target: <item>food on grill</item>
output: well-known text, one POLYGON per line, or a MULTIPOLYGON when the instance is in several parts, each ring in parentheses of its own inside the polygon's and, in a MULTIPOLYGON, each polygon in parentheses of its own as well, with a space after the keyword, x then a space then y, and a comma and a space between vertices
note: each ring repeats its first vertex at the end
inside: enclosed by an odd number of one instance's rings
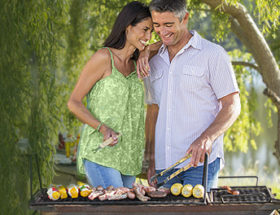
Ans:
POLYGON ((152 198, 163 198, 167 196, 167 193, 162 191, 154 190, 156 191, 153 191, 147 192, 147 195, 152 198))
POLYGON ((114 187, 111 185, 107 187, 106 190, 111 191, 109 190, 114 190, 114 187))
POLYGON ((127 197, 127 192, 129 192, 129 188, 122 187, 118 188, 114 191, 116 192, 108 196, 108 200, 117 200, 126 199, 127 197))
POLYGON ((172 194, 176 196, 180 195, 183 187, 183 185, 179 183, 174 183, 171 187, 170 189, 172 194))
POLYGON ((135 196, 136 197, 134 192, 133 191, 129 191, 127 194, 127 196, 128 198, 133 200, 134 198, 135 200, 135 196))
POLYGON ((183 186, 181 193, 184 197, 190 197, 192 194, 193 190, 193 186, 191 184, 187 184, 183 186))
POLYGON ((233 195, 239 195, 240 194, 238 190, 232 190, 232 188, 228 186, 222 186, 222 188, 227 190, 227 192, 233 195))
POLYGON ((141 201, 145 201, 143 202, 150 200, 150 197, 146 196, 145 197, 145 193, 144 186, 143 185, 135 184, 133 186, 134 193, 135 191, 136 197, 141 201))
POLYGON ((151 186, 144 186, 144 189, 146 193, 156 191, 156 188, 151 186))
POLYGON ((113 188, 113 186, 109 186, 105 189, 101 186, 95 187, 91 187, 87 184, 82 183, 78 183, 79 186, 71 184, 66 188, 61 185, 55 186, 51 186, 48 192, 49 199, 54 200, 60 199, 65 199, 68 197, 74 199, 80 197, 78 196, 84 197, 88 197, 89 200, 99 199, 100 201, 111 200, 132 199, 132 200, 136 198, 142 201, 147 201, 153 198, 163 198, 167 196, 170 192, 170 188, 161 188, 157 189, 153 187, 145 186, 144 185, 135 183, 131 189, 126 187, 113 188))
POLYGON ((102 191, 94 190, 89 194, 88 199, 93 200, 104 194, 104 192, 102 191))
POLYGON ((80 194, 82 197, 87 197, 92 191, 92 190, 89 185, 85 184, 79 186, 80 194))
POLYGON ((66 199, 68 196, 66 188, 62 185, 57 185, 56 187, 60 194, 60 198, 62 199, 66 199))
POLYGON ((204 187, 202 185, 198 184, 193 188, 193 196, 196 198, 203 198, 204 194, 204 187))
POLYGON ((96 187, 96 190, 99 191, 103 191, 105 189, 100 185, 96 187))
POLYGON ((165 192, 167 195, 171 193, 169 192, 171 192, 169 188, 163 187, 161 187, 156 190, 160 191, 165 192))
POLYGON ((124 193, 126 193, 130 191, 130 189, 126 187, 120 187, 116 189, 119 190, 123 192, 124 193))
POLYGON ((105 189, 103 194, 99 196, 98 197, 99 200, 102 201, 106 200, 111 196, 113 196, 116 191, 114 190, 109 190, 109 191, 105 189))
POLYGON ((72 198, 78 198, 79 194, 79 190, 77 186, 73 184, 70 184, 67 189, 68 189, 68 195, 72 198))
POLYGON ((56 187, 52 186, 48 189, 48 192, 47 190, 48 198, 51 200, 58 200, 60 198, 60 194, 56 187))

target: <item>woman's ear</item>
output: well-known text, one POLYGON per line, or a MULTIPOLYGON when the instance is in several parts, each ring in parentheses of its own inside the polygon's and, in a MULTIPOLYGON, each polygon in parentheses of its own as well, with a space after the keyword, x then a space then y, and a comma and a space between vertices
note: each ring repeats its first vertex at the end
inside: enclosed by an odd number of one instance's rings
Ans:
POLYGON ((126 29, 126 36, 130 31, 132 26, 130 24, 126 29))

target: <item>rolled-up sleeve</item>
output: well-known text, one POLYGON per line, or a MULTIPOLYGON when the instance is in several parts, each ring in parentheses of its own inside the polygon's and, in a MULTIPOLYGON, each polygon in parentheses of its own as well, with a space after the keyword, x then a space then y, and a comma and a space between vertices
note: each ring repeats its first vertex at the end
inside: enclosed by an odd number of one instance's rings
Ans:
POLYGON ((222 50, 216 55, 211 56, 216 59, 211 59, 210 68, 210 80, 211 86, 216 95, 217 98, 219 99, 225 96, 235 92, 239 92, 239 90, 236 79, 234 71, 229 57, 225 50, 221 47, 222 50))

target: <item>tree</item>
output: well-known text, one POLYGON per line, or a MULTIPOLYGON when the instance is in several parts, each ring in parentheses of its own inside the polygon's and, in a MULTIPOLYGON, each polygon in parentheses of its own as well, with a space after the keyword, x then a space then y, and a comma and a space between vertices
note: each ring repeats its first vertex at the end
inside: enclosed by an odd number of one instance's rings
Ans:
MULTIPOLYGON (((57 134, 63 121, 69 132, 82 124, 68 112, 66 102, 80 73, 82 67, 93 52, 102 47, 103 42, 108 35, 118 13, 129 0, 64 0, 60 1, 44 0, 35 0, 25 1, 11 0, 0 2, 0 21, 1 25, 0 38, 1 55, 0 60, 0 133, 1 137, 0 164, 0 189, 6 196, 0 199, 1 212, 5 214, 28 214, 28 201, 30 197, 29 184, 29 166, 27 154, 37 154, 43 181, 43 186, 47 187, 52 181, 53 171, 53 157, 57 140, 57 134), (27 143, 19 140, 27 140, 27 143)), ((275 153, 280 163, 280 113, 279 109, 280 85, 279 62, 280 58, 279 49, 279 20, 280 14, 279 1, 263 0, 187 0, 192 15, 196 10, 197 20, 210 17, 214 27, 216 40, 222 42, 222 38, 229 32, 234 32, 246 48, 232 49, 230 53, 234 63, 242 100, 242 113, 238 120, 225 136, 227 149, 246 151, 249 141, 255 147, 251 134, 259 134, 259 124, 253 118, 254 105, 254 89, 247 89, 246 85, 252 75, 248 67, 253 68, 261 74, 267 87, 266 93, 278 109, 278 138, 275 144, 276 149, 275 153), (256 15, 259 20, 253 20, 251 15, 256 15), (272 53, 268 44, 264 38, 268 40, 272 49, 272 53)), ((39 188, 36 172, 34 174, 33 186, 34 190, 39 188)), ((32 168, 36 169, 36 163, 33 158, 32 168)), ((230 47, 235 41, 231 40, 226 46, 230 47)), ((149 4, 150 0, 144 0, 142 1, 149 4)))

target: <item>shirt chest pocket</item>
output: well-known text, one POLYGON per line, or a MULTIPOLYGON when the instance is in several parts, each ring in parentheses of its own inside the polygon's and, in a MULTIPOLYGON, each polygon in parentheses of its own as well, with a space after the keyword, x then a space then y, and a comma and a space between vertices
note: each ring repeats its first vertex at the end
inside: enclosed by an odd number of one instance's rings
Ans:
POLYGON ((160 70, 152 71, 150 77, 150 78, 153 91, 154 95, 154 97, 158 103, 159 101, 161 96, 163 81, 163 70, 159 69, 160 70))
POLYGON ((186 87, 192 91, 192 90, 196 90, 200 89, 204 86, 205 82, 205 72, 203 67, 200 67, 188 65, 184 65, 183 68, 181 75, 182 81, 183 82, 181 82, 184 87, 186 87))

